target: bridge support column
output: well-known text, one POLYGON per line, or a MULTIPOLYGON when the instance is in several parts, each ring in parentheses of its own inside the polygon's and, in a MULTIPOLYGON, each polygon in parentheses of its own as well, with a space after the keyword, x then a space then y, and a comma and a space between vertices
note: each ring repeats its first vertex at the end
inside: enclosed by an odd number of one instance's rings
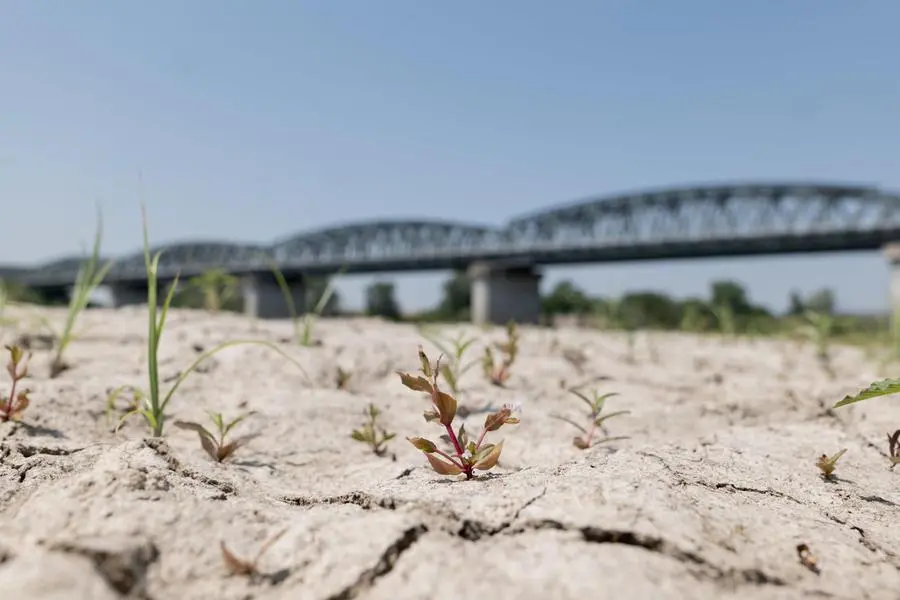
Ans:
MULTIPOLYGON (((241 282, 243 298, 244 315, 264 319, 281 319, 290 318, 291 314, 284 293, 273 275, 251 274, 242 277, 241 282)), ((297 313, 301 314, 305 311, 306 299, 306 292, 303 277, 285 278, 297 313)))
POLYGON ((895 243, 886 244, 882 250, 884 255, 888 261, 889 267, 890 286, 889 287, 892 331, 895 343, 900 343, 900 243, 895 243))
POLYGON ((469 267, 468 275, 472 281, 471 300, 471 313, 473 324, 506 324, 510 319, 520 324, 538 324, 540 320, 540 296, 539 287, 541 276, 531 265, 512 265, 500 263, 474 263, 469 267))
MULTIPOLYGON (((146 283, 134 284, 136 283, 113 283, 108 285, 111 299, 111 305, 115 308, 134 305, 142 305, 147 303, 148 288, 146 283)), ((160 285, 160 289, 159 294, 165 294, 165 289, 164 285, 160 285)), ((160 303, 163 301, 161 297, 160 303)))
POLYGON ((61 286, 57 287, 45 287, 37 290, 38 294, 43 301, 51 305, 67 305, 70 300, 71 290, 69 286, 61 286))

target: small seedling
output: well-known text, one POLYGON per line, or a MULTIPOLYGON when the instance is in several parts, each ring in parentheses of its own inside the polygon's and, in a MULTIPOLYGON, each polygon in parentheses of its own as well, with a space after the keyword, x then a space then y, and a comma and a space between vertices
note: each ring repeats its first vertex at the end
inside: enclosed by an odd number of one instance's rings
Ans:
POLYGON ((218 433, 218 437, 198 423, 178 420, 173 423, 176 427, 197 432, 203 448, 212 459, 220 463, 226 460, 239 448, 260 434, 251 434, 239 437, 225 444, 225 438, 236 425, 253 413, 248 413, 237 418, 226 424, 221 413, 209 412, 210 417, 218 433))
POLYGON ((439 349, 439 351, 448 359, 442 366, 441 374, 450 389, 455 395, 459 395, 460 391, 459 383, 462 376, 469 370, 478 363, 478 359, 473 359, 469 361, 464 360, 465 353, 477 339, 468 337, 461 331, 458 336, 453 337, 430 334, 425 329, 420 329, 421 334, 439 349))
POLYGON ((345 390, 348 388, 350 377, 351 379, 352 374, 350 371, 346 371, 342 368, 339 365, 336 369, 335 378, 335 382, 337 390, 345 390))
POLYGON ((606 414, 601 414, 607 399, 619 395, 613 392, 600 395, 595 389, 591 398, 574 388, 568 391, 587 404, 589 411, 590 427, 585 427, 573 420, 563 416, 551 415, 552 417, 570 424, 582 432, 583 436, 576 436, 573 440, 573 444, 576 448, 584 450, 601 443, 627 439, 627 436, 610 437, 605 428, 605 421, 614 417, 630 413, 627 409, 606 414), (598 427, 606 437, 595 441, 594 436, 598 427))
POLYGON ((887 436, 889 447, 889 455, 891 463, 891 471, 898 464, 900 464, 900 430, 896 430, 893 434, 888 434, 887 436))
POLYGON ((365 412, 368 421, 359 429, 353 430, 351 436, 354 440, 365 443, 370 445, 374 454, 378 456, 382 456, 387 452, 386 443, 394 438, 396 434, 387 432, 385 428, 377 424, 377 418, 381 413, 374 405, 370 403, 365 412))
POLYGON ((439 389, 438 382, 441 372, 441 356, 433 368, 421 345, 418 352, 421 365, 420 370, 422 375, 416 376, 398 371, 402 384, 412 390, 425 393, 432 403, 432 410, 425 411, 424 416, 426 422, 437 421, 444 427, 453 447, 453 456, 437 448, 434 442, 420 437, 407 438, 415 447, 424 453, 432 468, 438 473, 444 475, 457 475, 464 472, 467 479, 473 479, 475 470, 486 471, 494 467, 498 462, 503 446, 502 441, 497 444, 483 444, 487 432, 499 430, 504 424, 517 424, 520 420, 512 416, 512 407, 506 406, 486 417, 483 430, 476 442, 470 440, 463 423, 455 433, 452 425, 457 412, 457 401, 453 396, 439 389))
POLYGON ((822 454, 817 461, 816 465, 821 471, 825 479, 831 479, 835 470, 836 470, 837 463, 842 456, 846 453, 847 449, 846 448, 829 457, 827 454, 822 454))
POLYGON ((158 273, 162 250, 151 256, 146 209, 143 199, 141 203, 143 235, 143 247, 147 281, 148 334, 147 339, 148 391, 129 385, 122 386, 112 391, 107 400, 107 416, 114 410, 116 400, 120 394, 127 390, 132 390, 138 407, 121 417, 117 430, 128 417, 137 414, 143 416, 150 429, 153 437, 160 437, 164 434, 165 410, 180 385, 207 359, 226 348, 239 345, 260 345, 271 349, 295 365, 309 382, 309 377, 301 365, 272 342, 261 340, 234 340, 222 343, 200 354, 187 369, 181 371, 168 391, 164 395, 160 389, 160 379, 158 359, 158 351, 168 312, 178 285, 177 275, 160 304, 158 273))
POLYGON ((563 359, 571 365, 579 375, 584 375, 584 367, 588 360, 587 356, 583 350, 578 348, 567 348, 563 350, 562 355, 563 359))
POLYGON ((346 266, 341 268, 335 276, 329 278, 326 287, 312 312, 306 312, 301 319, 297 313, 297 309, 291 289, 285 277, 274 261, 270 261, 270 268, 283 294, 291 319, 294 329, 295 342, 304 347, 310 347, 316 345, 313 335, 313 331, 316 321, 324 311, 335 292, 336 278, 346 271, 346 266))
POLYGON ((20 383, 28 374, 28 362, 31 357, 31 353, 26 353, 20 346, 5 346, 10 355, 7 365, 7 371, 11 379, 10 391, 8 396, 0 396, 0 421, 4 422, 21 420, 22 414, 30 403, 28 396, 30 391, 26 389, 22 390, 17 389, 20 383))
POLYGON ((214 313, 219 312, 224 304, 233 297, 237 290, 239 282, 238 278, 222 269, 213 269, 205 272, 188 280, 189 289, 196 289, 202 294, 204 310, 214 313))
POLYGON ((287 532, 287 527, 264 542, 255 556, 252 560, 247 560, 237 556, 229 550, 223 541, 219 542, 224 564, 230 575, 243 576, 254 578, 261 575, 258 565, 260 560, 266 551, 279 539, 287 532))
POLYGON ((5 316, 8 307, 10 303, 10 299, 11 295, 8 289, 6 282, 0 279, 0 327, 14 323, 14 320, 5 316))
POLYGON ((61 332, 56 332, 45 317, 40 317, 42 323, 52 334, 55 341, 55 350, 50 365, 50 377, 55 378, 70 368, 64 359, 64 353, 74 338, 74 330, 76 322, 79 316, 87 306, 95 290, 102 282, 113 263, 109 261, 100 267, 100 253, 102 234, 102 216, 98 211, 97 224, 97 229, 91 254, 79 268, 71 294, 65 323, 61 332))
POLYGON ((733 308, 730 304, 725 303, 721 304, 712 304, 708 306, 714 316, 720 333, 726 336, 733 336, 737 334, 738 329, 737 318, 733 308))
POLYGON ((496 364, 493 352, 490 346, 486 347, 482 363, 485 375, 493 385, 500 387, 504 386, 508 380, 511 374, 510 369, 516 358, 518 353, 518 333, 514 322, 510 321, 506 327, 507 339, 505 342, 499 342, 494 344, 495 348, 504 355, 499 364, 496 364))
POLYGON ((829 314, 812 311, 806 311, 804 315, 806 322, 805 326, 800 329, 801 333, 815 344, 816 348, 816 357, 823 369, 831 378, 835 378, 836 374, 831 363, 830 356, 830 342, 835 331, 837 322, 834 316, 829 314))

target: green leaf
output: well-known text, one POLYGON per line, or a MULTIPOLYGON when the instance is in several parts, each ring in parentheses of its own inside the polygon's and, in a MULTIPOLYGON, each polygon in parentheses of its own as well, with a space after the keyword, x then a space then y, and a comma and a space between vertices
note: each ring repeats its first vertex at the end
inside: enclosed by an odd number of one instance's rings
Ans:
POLYGON ((468 445, 469 440, 467 434, 465 430, 465 425, 464 423, 460 425, 458 430, 457 437, 460 445, 464 447, 468 445))
POLYGON ((900 379, 885 379, 872 383, 866 388, 853 395, 847 395, 840 401, 835 404, 833 409, 865 400, 882 396, 900 393, 900 379))
POLYGON ((596 426, 601 427, 606 420, 614 417, 631 413, 627 410, 621 410, 623 411, 618 411, 599 416, 594 422, 596 426))

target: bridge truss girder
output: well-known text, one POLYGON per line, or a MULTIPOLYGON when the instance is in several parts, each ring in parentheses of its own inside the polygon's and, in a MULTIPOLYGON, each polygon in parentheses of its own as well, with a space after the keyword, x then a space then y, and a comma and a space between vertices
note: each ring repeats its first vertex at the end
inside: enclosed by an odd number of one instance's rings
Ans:
MULTIPOLYGON (((169 278, 180 272, 187 277, 218 267, 235 273, 266 271, 274 259, 283 269, 336 270, 346 264, 353 270, 448 268, 487 258, 529 257, 544 264, 677 256, 755 253, 874 247, 900 237, 900 197, 868 187, 796 183, 755 183, 659 190, 594 199, 514 219, 504 228, 450 222, 417 220, 356 223, 313 231, 286 238, 267 246, 221 242, 185 242, 161 247, 160 276, 169 278)), ((37 285, 73 281, 83 257, 69 257, 31 269, 25 281, 37 285)), ((117 260, 108 277, 109 281, 143 279, 145 271, 143 251, 117 260)))

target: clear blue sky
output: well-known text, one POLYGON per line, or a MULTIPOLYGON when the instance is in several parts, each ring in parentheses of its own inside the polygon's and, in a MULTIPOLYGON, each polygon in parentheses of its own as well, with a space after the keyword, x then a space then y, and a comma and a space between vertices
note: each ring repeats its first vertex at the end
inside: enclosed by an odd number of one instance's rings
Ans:
MULTIPOLYGON (((501 223, 511 216, 587 196, 682 183, 760 179, 817 179, 870 183, 900 191, 900 2, 674 1, 503 0, 455 2, 412 0, 162 0, 147 2, 0 0, 0 263, 44 260, 78 251, 93 233, 93 202, 102 202, 107 224, 104 249, 114 254, 140 248, 137 172, 143 170, 154 242, 207 237, 258 242, 350 219, 423 216, 501 223)), ((780 309, 790 290, 835 286, 843 309, 872 310, 887 306, 887 269, 880 255, 876 254, 603 266, 548 270, 545 286, 569 276, 593 293, 617 294, 629 289, 659 289, 679 295, 704 293, 712 278, 727 276, 745 282, 756 300, 780 309)), ((437 301, 442 274, 393 277, 405 308, 419 308, 437 301)), ((360 303, 366 278, 354 278, 341 287, 351 305, 360 303)))

